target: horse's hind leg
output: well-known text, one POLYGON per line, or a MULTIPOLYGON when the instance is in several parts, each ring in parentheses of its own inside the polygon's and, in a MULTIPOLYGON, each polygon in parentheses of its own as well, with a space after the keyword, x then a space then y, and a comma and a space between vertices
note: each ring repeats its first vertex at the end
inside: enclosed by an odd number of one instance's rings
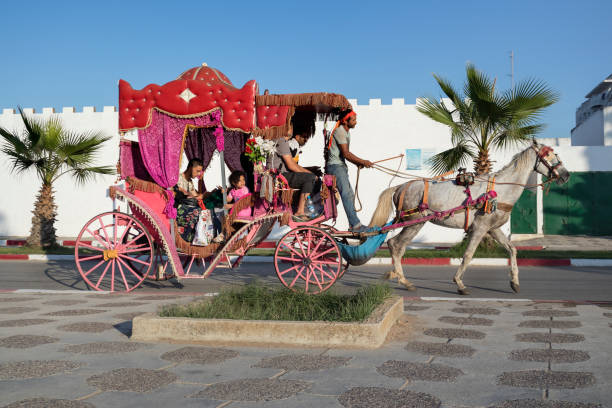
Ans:
POLYGON ((480 223, 479 224, 476 219, 472 224, 472 230, 470 234, 470 239, 463 257, 463 260, 456 273, 453 280, 457 285, 459 294, 464 295, 470 295, 469 291, 463 283, 462 280, 463 275, 475 252, 480 242, 489 229, 489 227, 480 223))
POLYGON ((494 239, 501 245, 506 249, 509 255, 511 264, 510 277, 511 278, 510 285, 513 291, 517 294, 520 290, 519 279, 519 274, 516 256, 517 255, 517 251, 513 244, 503 232, 498 228, 489 232, 494 239))
POLYGON ((385 274, 384 279, 390 279, 397 278, 399 283, 406 287, 409 290, 416 290, 412 283, 405 278, 403 272, 401 261, 402 257, 405 253, 406 245, 411 242, 418 232, 422 228, 423 224, 418 224, 413 226, 403 228, 399 234, 388 241, 388 246, 390 250, 393 264, 393 269, 385 274))

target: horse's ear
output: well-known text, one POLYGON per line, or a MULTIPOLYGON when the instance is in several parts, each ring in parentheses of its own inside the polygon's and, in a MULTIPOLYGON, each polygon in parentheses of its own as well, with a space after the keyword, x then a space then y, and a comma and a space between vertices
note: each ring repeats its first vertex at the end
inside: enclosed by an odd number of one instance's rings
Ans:
POLYGON ((532 138, 532 142, 533 146, 537 147, 538 146, 538 142, 537 142, 536 138, 532 138))

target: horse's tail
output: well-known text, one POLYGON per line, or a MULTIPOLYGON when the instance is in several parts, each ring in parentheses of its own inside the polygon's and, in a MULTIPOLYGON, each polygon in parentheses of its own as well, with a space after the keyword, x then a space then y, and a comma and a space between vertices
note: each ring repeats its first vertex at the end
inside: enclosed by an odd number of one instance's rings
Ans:
POLYGON ((379 201, 374 213, 369 224, 370 227, 380 227, 384 225, 387 221, 393 208, 393 196, 395 192, 402 185, 398 185, 387 189, 382 192, 379 197, 379 201))

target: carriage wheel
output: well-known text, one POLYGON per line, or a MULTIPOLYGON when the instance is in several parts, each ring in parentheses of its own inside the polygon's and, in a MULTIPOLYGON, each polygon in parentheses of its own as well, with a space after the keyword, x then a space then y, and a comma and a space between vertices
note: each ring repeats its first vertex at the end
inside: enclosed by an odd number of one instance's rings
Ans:
POLYGON ((123 291, 130 292, 142 283, 147 277, 154 263, 154 249, 153 242, 148 232, 141 222, 132 216, 118 212, 108 212, 97 215, 87 222, 80 232, 75 245, 75 257, 77 268, 83 279, 89 287, 99 291, 123 291))
POLYGON ((315 227, 306 226, 294 229, 281 238, 276 247, 274 258, 276 273, 283 285, 293 290, 302 290, 309 294, 315 294, 323 292, 331 287, 343 270, 342 259, 339 248, 335 240, 327 232, 315 227))
MULTIPOLYGON (((171 267, 169 267, 169 261, 167 256, 165 256, 165 251, 162 245, 155 243, 154 246, 154 254, 155 252, 154 262, 150 272, 146 278, 147 280, 158 281, 163 281, 168 280, 174 277, 174 275, 171 267)), ((132 261, 125 260, 132 266, 138 266, 139 264, 132 261)))

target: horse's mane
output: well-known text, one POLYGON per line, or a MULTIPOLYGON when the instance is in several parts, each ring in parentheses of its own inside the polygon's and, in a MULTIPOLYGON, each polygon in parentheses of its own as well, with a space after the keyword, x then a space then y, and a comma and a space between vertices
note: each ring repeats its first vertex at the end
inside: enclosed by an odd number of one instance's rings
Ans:
POLYGON ((507 165, 506 165, 501 169, 494 173, 496 176, 500 174, 511 167, 523 166, 526 162, 531 160, 528 153, 532 150, 530 146, 522 151, 514 155, 507 165))

